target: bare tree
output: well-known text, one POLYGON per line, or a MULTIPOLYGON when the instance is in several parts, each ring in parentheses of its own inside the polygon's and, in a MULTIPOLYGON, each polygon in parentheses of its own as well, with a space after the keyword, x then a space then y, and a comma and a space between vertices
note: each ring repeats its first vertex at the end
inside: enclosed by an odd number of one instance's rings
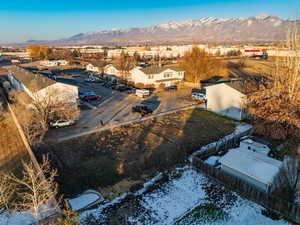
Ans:
POLYGON ((38 221, 47 216, 55 212, 59 207, 58 203, 55 199, 58 193, 58 186, 54 179, 57 175, 57 171, 50 168, 50 164, 48 158, 44 157, 40 165, 40 169, 35 168, 32 162, 27 163, 23 162, 23 172, 21 178, 13 174, 8 175, 9 180, 15 183, 16 187, 16 192, 17 200, 13 204, 16 210, 21 211, 30 211, 33 217, 38 221))
POLYGON ((43 96, 39 95, 35 95, 33 100, 28 97, 24 92, 20 93, 16 99, 18 99, 16 106, 17 114, 24 131, 31 145, 35 145, 41 143, 42 140, 49 127, 49 123, 61 119, 76 119, 79 115, 79 111, 76 103, 69 103, 60 98, 57 93, 53 90, 48 90, 43 96))
POLYGON ((268 78, 267 82, 262 84, 257 92, 247 96, 246 105, 249 114, 254 115, 254 127, 259 134, 278 139, 285 139, 291 136, 296 136, 300 137, 300 88, 300 30, 299 25, 294 24, 289 30, 287 34, 287 38, 285 44, 286 50, 288 50, 290 54, 285 57, 278 57, 275 63, 274 70, 268 78))
POLYGON ((0 211, 4 209, 8 209, 8 206, 12 199, 13 194, 14 192, 14 188, 15 188, 13 184, 10 180, 8 176, 2 172, 1 174, 0 172, 0 211))
POLYGON ((218 76, 222 75, 226 75, 225 71, 225 67, 222 61, 221 60, 214 57, 198 47, 199 46, 193 46, 191 50, 186 52, 182 59, 181 58, 180 66, 181 66, 185 69, 186 73, 185 80, 190 81, 188 82, 198 83, 202 80, 205 80, 210 78, 210 77, 218 75, 218 76))
POLYGON ((5 222, 3 223, 8 224, 10 215, 11 215, 11 210, 9 210, 9 205, 12 201, 13 195, 15 190, 15 186, 14 185, 10 180, 9 178, 5 173, 1 172, 0 175, 0 214, 2 214, 2 222, 5 222))
POLYGON ((291 202, 294 202, 300 204, 300 156, 297 156, 293 157, 288 157, 284 160, 281 168, 279 172, 275 178, 273 184, 271 188, 271 191, 275 194, 291 202))
POLYGON ((134 67, 136 63, 135 58, 130 56, 126 53, 122 52, 121 55, 114 60, 114 65, 119 69, 121 73, 122 79, 127 80, 129 76, 129 71, 134 68, 134 67))

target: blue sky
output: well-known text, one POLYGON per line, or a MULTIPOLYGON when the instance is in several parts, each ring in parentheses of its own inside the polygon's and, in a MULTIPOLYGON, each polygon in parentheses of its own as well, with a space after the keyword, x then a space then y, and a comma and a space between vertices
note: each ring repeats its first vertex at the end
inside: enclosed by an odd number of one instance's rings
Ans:
POLYGON ((0 43, 5 43, 18 42, 31 39, 42 40, 48 40, 68 37, 81 32, 97 31, 115 28, 144 27, 173 20, 196 19, 209 16, 218 18, 227 17, 247 17, 259 14, 268 14, 286 18, 299 16, 300 12, 300 0, 209 0, 107 0, 34 0, 4 0, 0 5, 0 43))

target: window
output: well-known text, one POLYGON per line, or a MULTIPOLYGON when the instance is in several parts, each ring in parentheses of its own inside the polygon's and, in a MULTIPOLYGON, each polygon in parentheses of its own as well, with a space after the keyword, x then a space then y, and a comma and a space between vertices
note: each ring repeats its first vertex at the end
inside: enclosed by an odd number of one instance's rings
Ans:
POLYGON ((164 78, 171 78, 172 77, 172 73, 168 72, 167 72, 165 73, 164 74, 164 78))
POLYGON ((154 79, 154 75, 152 74, 150 74, 149 77, 149 79, 154 79))

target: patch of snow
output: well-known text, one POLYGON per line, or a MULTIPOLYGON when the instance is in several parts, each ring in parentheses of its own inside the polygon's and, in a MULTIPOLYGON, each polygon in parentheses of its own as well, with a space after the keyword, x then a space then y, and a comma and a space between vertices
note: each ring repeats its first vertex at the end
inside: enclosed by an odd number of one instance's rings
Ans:
POLYGON ((200 203, 204 199, 205 193, 201 186, 206 178, 192 169, 189 169, 182 172, 181 176, 172 180, 166 184, 160 189, 155 190, 148 194, 144 195, 140 201, 141 206, 145 209, 150 212, 150 216, 145 215, 141 213, 136 217, 132 217, 128 218, 128 221, 134 224, 145 224, 149 225, 160 224, 160 225, 167 224, 173 224, 175 219, 182 215, 191 208, 200 203))
POLYGON ((229 140, 241 134, 251 130, 252 128, 251 124, 241 123, 237 125, 234 132, 218 140, 207 145, 202 147, 198 150, 189 156, 188 160, 191 162, 192 162, 193 157, 197 155, 200 152, 208 149, 218 145, 218 144, 227 141, 225 140, 229 140))
MULTIPOLYGON (((229 209, 225 209, 225 212, 229 215, 228 220, 214 221, 201 221, 201 219, 193 219, 193 222, 190 222, 186 224, 193 225, 247 225, 292 225, 287 222, 283 220, 273 220, 261 214, 261 212, 264 208, 250 201, 238 197, 237 201, 233 207, 229 209)), ((185 223, 179 223, 181 225, 185 223)), ((183 222, 186 221, 185 219, 183 222)))
MULTIPOLYGON (((129 217, 128 220, 129 224, 138 225, 173 225, 178 219, 183 217, 188 212, 195 207, 201 204, 207 203, 206 197, 207 197, 206 193, 203 189, 203 183, 208 182, 207 178, 190 168, 182 172, 181 176, 170 181, 159 189, 144 195, 140 201, 141 209, 136 216, 129 217)), ((195 225, 252 225, 256 224, 265 225, 287 225, 288 223, 282 220, 278 221, 273 221, 272 219, 268 218, 261 214, 262 207, 256 204, 237 196, 237 199, 233 207, 225 207, 224 209, 227 214, 229 214, 229 219, 226 221, 218 221, 214 223, 199 221, 191 224, 195 225)), ((184 224, 189 224, 191 223, 181 223, 184 224)))
POLYGON ((219 161, 221 157, 217 156, 212 156, 210 157, 204 161, 205 163, 214 167, 218 165, 219 163, 219 161))
POLYGON ((256 19, 263 20, 269 18, 270 16, 271 15, 264 14, 260 14, 253 17, 256 19))
POLYGON ((26 212, 17 212, 10 214, 9 215, 7 211, 0 214, 0 224, 7 225, 29 225, 35 222, 36 222, 32 215, 30 213, 26 212))

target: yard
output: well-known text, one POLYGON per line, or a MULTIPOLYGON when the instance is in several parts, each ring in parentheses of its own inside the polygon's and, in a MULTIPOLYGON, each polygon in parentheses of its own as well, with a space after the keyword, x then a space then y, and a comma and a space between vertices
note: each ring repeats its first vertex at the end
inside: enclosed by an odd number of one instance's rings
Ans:
POLYGON ((110 204, 102 205, 98 208, 87 211, 81 215, 82 221, 86 221, 82 224, 90 224, 94 220, 92 224, 115 225, 121 224, 140 225, 236 225, 258 225, 286 225, 290 224, 279 218, 271 217, 269 213, 262 207, 241 197, 235 193, 228 190, 207 178, 190 167, 185 165, 185 167, 177 168, 171 171, 166 175, 165 182, 161 183, 154 189, 147 191, 143 195, 136 197, 129 197, 125 200, 121 202, 115 201, 115 204, 110 204), (89 221, 85 219, 88 214, 89 221))
POLYGON ((51 144, 40 147, 34 151, 39 159, 42 154, 48 154, 52 162, 54 167, 58 169, 58 180, 62 193, 67 197, 80 193, 87 189, 95 189, 102 193, 105 197, 111 199, 125 192, 139 188, 147 180, 159 171, 173 168, 176 165, 184 163, 188 155, 199 148, 199 147, 214 141, 232 132, 234 128, 232 121, 209 112, 197 109, 179 112, 148 120, 137 124, 133 124, 109 131, 100 132, 59 143, 51 144))

